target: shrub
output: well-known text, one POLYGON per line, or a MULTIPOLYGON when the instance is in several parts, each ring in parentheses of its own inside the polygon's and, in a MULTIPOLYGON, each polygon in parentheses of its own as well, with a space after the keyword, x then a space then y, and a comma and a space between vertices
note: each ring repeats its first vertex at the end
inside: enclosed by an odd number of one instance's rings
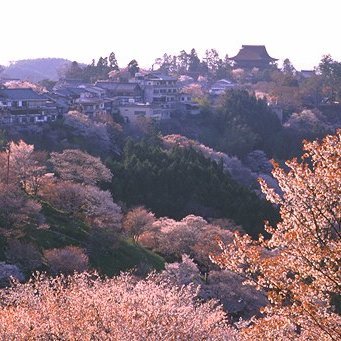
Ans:
POLYGON ((62 273, 67 274, 71 274, 76 271, 77 272, 82 272, 88 269, 88 257, 81 248, 73 246, 67 246, 67 247, 59 249, 44 250, 44 257, 46 260, 50 269, 51 273, 55 274, 62 273))

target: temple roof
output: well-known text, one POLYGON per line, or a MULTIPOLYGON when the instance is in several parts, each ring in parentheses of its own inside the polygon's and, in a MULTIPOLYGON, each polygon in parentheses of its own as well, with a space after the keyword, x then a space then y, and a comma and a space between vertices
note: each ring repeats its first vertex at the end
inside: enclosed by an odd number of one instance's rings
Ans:
POLYGON ((270 57, 264 45, 242 45, 242 47, 236 56, 228 59, 230 59, 236 61, 258 61, 262 60, 271 61, 275 61, 279 60, 271 57, 270 57))

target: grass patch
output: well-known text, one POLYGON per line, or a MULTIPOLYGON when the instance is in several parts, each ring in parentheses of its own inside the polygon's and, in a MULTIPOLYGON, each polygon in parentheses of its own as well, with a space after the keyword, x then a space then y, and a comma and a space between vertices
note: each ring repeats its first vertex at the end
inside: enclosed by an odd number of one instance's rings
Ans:
POLYGON ((102 274, 110 276, 119 275, 121 272, 136 269, 140 271, 156 270, 157 271, 164 269, 164 259, 160 256, 151 251, 148 250, 127 240, 121 240, 117 246, 109 251, 101 254, 97 254, 91 261, 91 265, 97 269, 102 274))
POLYGON ((89 233, 88 234, 89 227, 81 221, 54 208, 46 202, 41 202, 42 206, 42 212, 45 217, 48 228, 44 229, 38 229, 34 227, 25 232, 29 239, 37 244, 41 249, 61 248, 69 245, 82 246, 87 240, 89 233))

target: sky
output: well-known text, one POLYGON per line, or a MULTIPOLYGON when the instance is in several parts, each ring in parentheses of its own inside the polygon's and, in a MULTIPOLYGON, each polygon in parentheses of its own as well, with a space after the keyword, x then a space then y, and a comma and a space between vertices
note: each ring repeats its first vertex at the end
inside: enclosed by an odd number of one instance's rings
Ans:
POLYGON ((89 64, 93 58, 106 57, 113 51, 116 55, 120 68, 126 66, 131 59, 136 59, 141 67, 150 68, 157 57, 161 57, 164 53, 177 54, 182 50, 189 52, 194 47, 202 58, 206 49, 215 48, 221 56, 237 54, 242 44, 255 45, 265 45, 271 57, 279 58, 279 66, 285 58, 289 58, 297 70, 311 69, 318 64, 324 54, 330 54, 334 60, 341 61, 341 46, 340 42, 341 26, 340 16, 341 0, 177 0, 1 0, 0 5, 0 64, 6 65, 11 61, 33 58, 59 57, 89 64))

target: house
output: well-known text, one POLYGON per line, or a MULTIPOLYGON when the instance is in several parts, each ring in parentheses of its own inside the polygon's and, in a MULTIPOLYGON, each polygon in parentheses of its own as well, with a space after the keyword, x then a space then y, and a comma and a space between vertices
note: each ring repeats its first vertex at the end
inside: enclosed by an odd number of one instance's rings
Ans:
POLYGON ((144 92, 144 101, 147 103, 152 103, 158 105, 164 109, 163 119, 170 118, 171 114, 176 110, 176 106, 178 101, 178 89, 177 78, 163 73, 153 72, 145 75, 141 75, 137 74, 135 78, 138 84, 140 85, 144 92))
POLYGON ((95 86, 104 90, 106 97, 110 98, 116 101, 120 105, 132 102, 141 102, 143 98, 143 91, 140 85, 136 83, 130 82, 124 82, 106 81, 103 80, 95 82, 95 86))
POLYGON ((147 118, 158 121, 164 119, 163 114, 164 116, 164 109, 159 106, 151 104, 141 103, 128 103, 130 104, 121 105, 119 108, 120 115, 123 117, 126 123, 136 124, 141 117, 147 118))
POLYGON ((192 95, 187 93, 182 92, 180 93, 179 94, 179 100, 177 104, 177 110, 181 113, 183 113, 191 115, 196 115, 200 113, 200 108, 198 103, 193 101, 193 99, 192 95))
POLYGON ((234 67, 237 68, 246 69, 250 70, 254 68, 259 68, 257 69, 263 70, 270 67, 277 59, 270 57, 264 45, 242 45, 242 47, 236 56, 228 58, 234 62, 234 67))
POLYGON ((76 109, 85 114, 89 116, 93 116, 100 112, 102 112, 111 113, 112 111, 113 101, 109 99, 97 97, 96 95, 89 93, 83 95, 79 97, 81 98, 76 99, 74 103, 76 107, 76 109))
POLYGON ((89 92, 86 89, 77 87, 63 87, 65 88, 60 88, 53 91, 53 94, 60 97, 66 99, 69 106, 70 107, 72 107, 75 103, 75 101, 81 97, 83 93, 84 94, 89 92))
POLYGON ((80 79, 62 78, 58 80, 58 82, 54 85, 53 89, 54 91, 65 88, 76 88, 81 85, 84 85, 84 81, 80 79))
POLYGON ((53 92, 52 96, 58 98, 58 102, 62 102, 63 104, 68 106, 67 111, 71 109, 76 109, 88 115, 93 115, 97 112, 102 111, 111 112, 112 106, 112 100, 105 99, 106 91, 99 87, 89 84, 82 84, 75 87, 69 86, 61 86, 53 92))
POLYGON ((30 124, 41 123, 51 121, 55 121, 59 115, 57 107, 55 102, 44 94, 40 94, 34 91, 30 88, 14 88, 10 89, 0 89, 0 124, 30 124))
POLYGON ((221 79, 216 82, 210 87, 209 92, 212 95, 220 95, 224 93, 227 90, 234 88, 236 85, 236 84, 231 82, 231 81, 225 79, 221 79))

